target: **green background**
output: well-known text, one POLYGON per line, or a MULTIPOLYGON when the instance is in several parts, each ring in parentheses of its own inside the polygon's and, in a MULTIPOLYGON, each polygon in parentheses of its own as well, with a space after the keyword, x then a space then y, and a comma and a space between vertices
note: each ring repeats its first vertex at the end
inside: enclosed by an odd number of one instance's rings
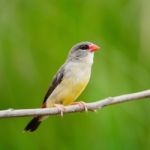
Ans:
MULTIPOLYGON (((96 43, 101 46, 101 51, 96 53, 90 83, 79 99, 87 102, 94 101, 108 97, 149 89, 150 85, 150 40, 150 20, 149 16, 150 10, 150 2, 147 0, 58 0, 0 0, 0 109, 17 108, 15 109, 26 108, 36 108, 40 106, 44 96, 52 77, 60 66, 65 60, 69 50, 76 43, 82 41, 91 41, 96 43)), ((39 150, 43 149, 80 150, 86 149, 87 150, 127 150, 150 150, 150 104, 148 100, 138 101, 110 106, 100 110, 96 113, 91 112, 70 114, 66 115, 62 118, 58 116, 52 116, 44 122, 36 132, 32 133, 22 133, 23 129, 29 120, 29 117, 23 118, 0 119, 0 150, 39 150)))

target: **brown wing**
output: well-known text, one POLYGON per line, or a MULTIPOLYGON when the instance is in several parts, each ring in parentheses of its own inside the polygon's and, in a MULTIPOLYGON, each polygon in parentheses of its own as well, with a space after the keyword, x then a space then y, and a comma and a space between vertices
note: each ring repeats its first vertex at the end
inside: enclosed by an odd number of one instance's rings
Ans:
POLYGON ((47 92, 44 98, 43 105, 47 99, 58 85, 60 84, 62 80, 64 75, 64 71, 63 66, 57 73, 54 77, 52 83, 47 92))

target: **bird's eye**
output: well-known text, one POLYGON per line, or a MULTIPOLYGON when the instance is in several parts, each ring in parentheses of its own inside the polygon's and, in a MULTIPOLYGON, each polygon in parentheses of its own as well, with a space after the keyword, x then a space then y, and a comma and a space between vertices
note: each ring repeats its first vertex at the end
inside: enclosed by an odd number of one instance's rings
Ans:
POLYGON ((89 48, 89 46, 87 45, 81 45, 79 48, 83 50, 85 50, 89 48))

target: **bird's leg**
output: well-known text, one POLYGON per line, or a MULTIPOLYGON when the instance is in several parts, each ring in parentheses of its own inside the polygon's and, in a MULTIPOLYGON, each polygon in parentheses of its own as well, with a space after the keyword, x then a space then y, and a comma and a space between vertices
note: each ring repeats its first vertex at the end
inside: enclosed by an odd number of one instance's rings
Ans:
POLYGON ((61 116, 63 116, 64 112, 64 108, 65 110, 64 105, 60 104, 54 104, 54 105, 59 111, 61 116))
POLYGON ((80 108, 84 108, 84 109, 87 113, 88 109, 86 103, 83 101, 79 101, 81 102, 73 102, 72 105, 79 105, 80 108))

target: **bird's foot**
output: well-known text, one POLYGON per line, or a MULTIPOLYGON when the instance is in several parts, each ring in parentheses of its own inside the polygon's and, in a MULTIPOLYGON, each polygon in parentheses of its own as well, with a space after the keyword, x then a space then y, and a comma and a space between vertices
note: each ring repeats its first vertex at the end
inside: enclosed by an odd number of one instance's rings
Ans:
POLYGON ((79 105, 79 107, 83 109, 83 107, 86 112, 88 111, 87 104, 83 101, 79 101, 81 102, 73 102, 72 105, 79 105))
POLYGON ((64 105, 58 104, 54 104, 54 105, 58 110, 59 111, 61 116, 63 116, 65 108, 64 109, 64 105))

